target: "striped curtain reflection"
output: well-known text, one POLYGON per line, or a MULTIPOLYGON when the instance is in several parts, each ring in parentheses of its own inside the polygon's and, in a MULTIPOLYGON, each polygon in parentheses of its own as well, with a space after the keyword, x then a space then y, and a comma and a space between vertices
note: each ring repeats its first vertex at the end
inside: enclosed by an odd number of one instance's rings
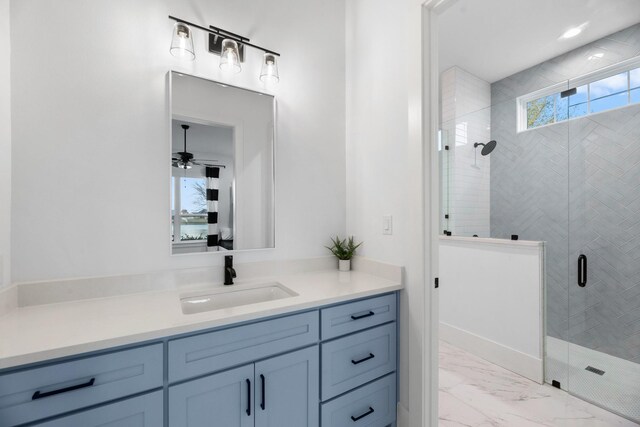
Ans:
POLYGON ((216 167, 205 167, 206 177, 206 183, 207 187, 206 192, 207 199, 208 221, 207 249, 210 251, 215 251, 219 250, 218 206, 219 190, 219 178, 220 168, 216 167))

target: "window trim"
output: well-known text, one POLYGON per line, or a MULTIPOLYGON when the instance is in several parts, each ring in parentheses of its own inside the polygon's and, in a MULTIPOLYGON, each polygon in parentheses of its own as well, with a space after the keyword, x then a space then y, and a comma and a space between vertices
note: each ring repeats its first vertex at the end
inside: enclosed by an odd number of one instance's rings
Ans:
POLYGON ((527 128, 527 104, 540 98, 557 94, 563 91, 582 86, 587 84, 587 111, 590 111, 590 101, 589 84, 624 72, 628 72, 640 67, 640 55, 599 69, 579 76, 535 91, 516 98, 517 118, 517 133, 520 133, 553 125, 581 118, 595 114, 612 111, 619 108, 624 108, 631 105, 630 99, 631 95, 630 80, 630 74, 627 75, 628 83, 627 88, 628 104, 623 106, 610 109, 595 113, 589 112, 583 116, 568 118, 564 120, 530 128, 527 128))

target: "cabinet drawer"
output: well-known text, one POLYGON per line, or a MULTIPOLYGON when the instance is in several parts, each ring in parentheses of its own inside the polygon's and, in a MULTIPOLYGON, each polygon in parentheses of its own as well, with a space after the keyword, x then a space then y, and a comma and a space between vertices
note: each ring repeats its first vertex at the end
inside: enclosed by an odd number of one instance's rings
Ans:
POLYGON ((321 331, 323 340, 329 339, 350 333, 387 322, 396 320, 396 294, 386 295, 328 308, 321 310, 321 331))
POLYGON ((392 374, 342 396, 330 402, 322 404, 321 408, 322 420, 322 427, 384 427, 396 422, 396 375, 392 374))
POLYGON ((162 386, 163 382, 163 358, 162 343, 139 348, 74 360, 8 374, 0 375, 0 427, 6 427, 37 420, 162 386))
POLYGON ((169 381, 173 382, 221 370, 260 359, 275 354, 316 343, 319 337, 319 326, 318 311, 304 313, 250 324, 174 340, 169 342, 169 381))
POLYGON ((395 322, 322 344, 322 401, 326 400, 396 370, 396 324, 395 322))
POLYGON ((162 391, 158 391, 149 394, 103 406, 51 421, 37 424, 36 427, 68 427, 72 426, 93 427, 158 427, 163 425, 163 395, 162 391))

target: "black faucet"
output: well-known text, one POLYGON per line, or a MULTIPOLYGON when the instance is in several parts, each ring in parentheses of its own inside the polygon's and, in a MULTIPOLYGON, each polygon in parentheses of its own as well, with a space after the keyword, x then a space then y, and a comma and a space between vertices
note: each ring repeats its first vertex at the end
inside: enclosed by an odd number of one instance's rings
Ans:
POLYGON ((234 268, 233 267, 233 256, 229 255, 225 257, 225 274, 224 285, 232 285, 234 284, 233 279, 236 278, 236 272, 234 268))

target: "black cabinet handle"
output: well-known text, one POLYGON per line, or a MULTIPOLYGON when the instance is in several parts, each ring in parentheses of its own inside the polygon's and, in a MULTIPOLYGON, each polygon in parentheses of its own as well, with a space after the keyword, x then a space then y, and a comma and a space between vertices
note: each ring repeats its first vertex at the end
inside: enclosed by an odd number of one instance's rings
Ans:
POLYGON ((578 257, 578 285, 581 287, 585 287, 587 283, 587 259, 586 255, 582 254, 578 257))
POLYGON ((261 374, 260 376, 261 382, 261 394, 262 394, 260 407, 261 407, 262 410, 265 410, 266 404, 266 398, 265 387, 266 381, 264 375, 261 374))
POLYGON ((42 393, 44 392, 37 391, 32 395, 32 400, 35 400, 55 395, 76 390, 84 388, 93 386, 95 382, 95 378, 91 378, 90 380, 85 383, 75 385, 60 389, 42 393))
POLYGON ((368 317, 373 316, 375 313, 371 311, 370 310, 367 314, 359 315, 360 316, 352 315, 351 316, 352 320, 357 320, 368 317))
POLYGON ((355 361, 357 360, 351 360, 352 364, 356 365, 366 361, 374 358, 375 356, 374 354, 370 353, 368 354, 370 355, 362 359, 355 361))
POLYGON ((247 389, 247 407, 246 412, 247 416, 251 416, 251 381, 248 379, 246 379, 247 389))
POLYGON ((352 421, 355 422, 373 413, 374 413, 374 409, 371 407, 369 407, 368 411, 357 417, 351 416, 352 421))

